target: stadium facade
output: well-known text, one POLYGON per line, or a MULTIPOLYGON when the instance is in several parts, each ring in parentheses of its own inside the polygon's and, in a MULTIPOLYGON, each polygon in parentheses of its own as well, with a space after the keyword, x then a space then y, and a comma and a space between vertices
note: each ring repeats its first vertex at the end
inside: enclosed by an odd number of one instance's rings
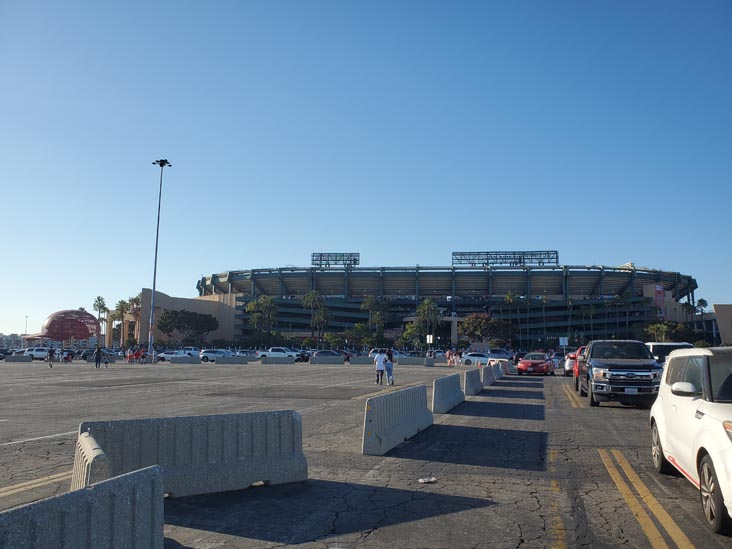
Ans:
MULTIPOLYGON (((302 307, 302 299, 309 291, 316 290, 324 297, 329 315, 328 331, 340 331, 368 321, 368 313, 360 308, 366 296, 374 296, 388 304, 387 329, 399 330, 408 318, 413 316, 419 303, 426 298, 433 300, 448 318, 462 318, 471 313, 484 313, 515 324, 518 341, 511 342, 515 346, 528 347, 556 344, 559 337, 569 337, 571 343, 600 338, 639 338, 648 323, 663 319, 682 321, 688 318, 697 284, 692 276, 674 272, 636 267, 632 263, 616 267, 592 265, 558 265, 558 261, 544 261, 539 265, 528 265, 524 258, 512 265, 476 264, 462 265, 453 255, 453 266, 362 267, 352 264, 336 266, 290 267, 230 271, 203 277, 196 284, 200 299, 233 299, 235 312, 234 331, 236 337, 246 337, 251 331, 246 305, 262 295, 271 296, 277 305, 276 330, 285 333, 302 334, 310 332, 310 311, 302 307)), ((442 343, 449 343, 449 325, 438 336, 442 343)), ((526 252, 502 252, 516 255, 526 252)))

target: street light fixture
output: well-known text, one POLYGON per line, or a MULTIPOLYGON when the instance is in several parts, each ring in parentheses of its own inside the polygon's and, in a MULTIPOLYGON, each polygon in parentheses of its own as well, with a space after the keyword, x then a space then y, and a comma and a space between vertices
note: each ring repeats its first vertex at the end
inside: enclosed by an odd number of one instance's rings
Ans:
POLYGON ((159 159, 151 163, 160 167, 160 173, 159 196, 157 214, 154 265, 153 284, 152 290, 149 330, 148 354, 152 361, 153 355, 154 329, 155 304, 156 284, 157 261, 158 253, 159 229, 162 190, 163 176, 163 171, 165 167, 170 167, 173 165, 166 159, 159 159))

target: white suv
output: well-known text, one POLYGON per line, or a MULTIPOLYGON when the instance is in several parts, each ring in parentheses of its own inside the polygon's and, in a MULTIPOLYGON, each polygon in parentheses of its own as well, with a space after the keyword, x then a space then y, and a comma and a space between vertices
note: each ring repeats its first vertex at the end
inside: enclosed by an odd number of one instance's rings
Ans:
POLYGON ((669 472, 672 465, 700 490, 701 503, 706 524, 714 533, 732 530, 732 405, 732 348, 704 348, 676 350, 669 355, 657 398, 651 409, 650 422, 652 437, 652 456, 655 469, 661 473, 669 472))
MULTIPOLYGON (((47 357, 49 349, 48 347, 32 347, 26 349, 24 353, 27 356, 31 356, 33 360, 45 360, 47 357)), ((55 358, 59 360, 58 352, 55 352, 55 358)))
POLYGON ((222 349, 205 349, 200 352, 200 358, 202 362, 207 362, 211 361, 215 362, 217 358, 224 357, 229 357, 233 355, 229 352, 222 349))

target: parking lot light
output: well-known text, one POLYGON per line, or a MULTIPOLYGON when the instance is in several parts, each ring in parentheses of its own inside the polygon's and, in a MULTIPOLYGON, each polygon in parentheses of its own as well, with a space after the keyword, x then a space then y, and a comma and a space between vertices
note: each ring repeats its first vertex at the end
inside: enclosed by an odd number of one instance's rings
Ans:
POLYGON ((156 283, 157 260, 158 254, 159 229, 163 176, 163 171, 165 167, 170 167, 173 165, 166 159, 160 159, 151 163, 160 167, 159 199, 158 201, 155 246, 153 282, 151 301, 151 305, 149 325, 148 355, 154 360, 153 354, 154 332, 155 303, 156 283))

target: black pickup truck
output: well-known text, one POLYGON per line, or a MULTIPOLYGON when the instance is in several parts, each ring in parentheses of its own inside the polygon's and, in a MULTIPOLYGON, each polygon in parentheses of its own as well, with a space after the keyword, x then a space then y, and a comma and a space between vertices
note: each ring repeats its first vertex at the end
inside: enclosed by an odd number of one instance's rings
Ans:
POLYGON ((600 402, 617 401, 623 404, 634 404, 648 409, 655 401, 660 385, 661 376, 663 370, 643 342, 632 340, 594 340, 589 343, 583 353, 578 355, 580 396, 588 396, 591 406, 599 406, 600 402))

